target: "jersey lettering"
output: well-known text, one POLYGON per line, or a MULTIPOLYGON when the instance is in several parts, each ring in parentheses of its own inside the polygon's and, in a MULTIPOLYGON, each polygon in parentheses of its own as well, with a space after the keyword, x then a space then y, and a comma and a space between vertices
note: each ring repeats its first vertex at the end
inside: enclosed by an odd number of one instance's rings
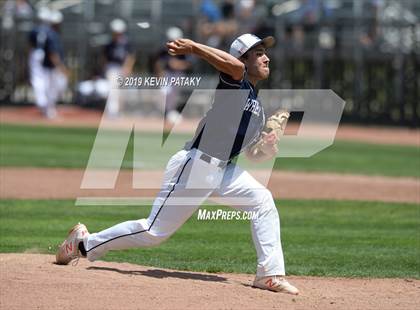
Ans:
POLYGON ((245 106, 244 111, 248 111, 252 113, 257 116, 260 116, 260 113, 261 109, 260 104, 257 100, 248 98, 245 106))

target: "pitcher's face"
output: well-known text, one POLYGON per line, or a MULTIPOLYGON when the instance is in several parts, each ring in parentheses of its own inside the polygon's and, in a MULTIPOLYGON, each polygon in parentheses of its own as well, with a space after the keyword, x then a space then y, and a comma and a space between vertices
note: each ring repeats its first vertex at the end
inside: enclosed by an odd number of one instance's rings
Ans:
POLYGON ((242 62, 243 61, 247 68, 247 76, 253 77, 257 80, 264 80, 268 78, 270 72, 269 68, 269 64, 270 60, 266 53, 266 48, 262 45, 258 45, 247 52, 247 58, 242 58, 242 62))

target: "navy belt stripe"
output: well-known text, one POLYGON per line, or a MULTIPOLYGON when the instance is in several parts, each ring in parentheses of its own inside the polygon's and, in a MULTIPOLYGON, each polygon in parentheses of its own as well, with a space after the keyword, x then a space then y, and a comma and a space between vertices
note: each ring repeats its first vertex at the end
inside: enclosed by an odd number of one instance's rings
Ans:
POLYGON ((86 251, 86 253, 87 253, 98 247, 116 239, 128 236, 139 234, 150 230, 163 207, 164 207, 165 203, 171 194, 174 190, 179 181, 186 166, 191 159, 192 158, 188 158, 188 159, 183 166, 179 175, 176 181, 171 190, 166 197, 164 201, 160 207, 158 211, 149 228, 144 230, 128 234, 121 235, 108 240, 101 243, 97 245, 86 251))

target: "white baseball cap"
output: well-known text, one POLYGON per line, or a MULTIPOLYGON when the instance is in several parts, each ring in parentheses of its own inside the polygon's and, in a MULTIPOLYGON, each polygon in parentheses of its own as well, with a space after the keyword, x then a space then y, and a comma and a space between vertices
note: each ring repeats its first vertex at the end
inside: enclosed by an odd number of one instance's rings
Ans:
POLYGON ((112 32, 119 33, 123 33, 126 31, 127 27, 126 23, 121 19, 115 19, 110 22, 110 27, 112 31, 112 32))
POLYGON ((45 22, 49 22, 50 18, 51 11, 46 7, 42 7, 38 10, 37 15, 38 19, 41 21, 45 22))
POLYGON ((245 54, 246 52, 255 46, 262 44, 267 48, 271 47, 275 44, 275 40, 274 37, 270 36, 266 37, 262 39, 252 34, 247 33, 242 35, 235 39, 231 45, 229 53, 235 57, 238 58, 245 54))
POLYGON ((60 11, 56 10, 54 10, 50 12, 49 20, 51 24, 60 24, 63 20, 63 15, 60 11))

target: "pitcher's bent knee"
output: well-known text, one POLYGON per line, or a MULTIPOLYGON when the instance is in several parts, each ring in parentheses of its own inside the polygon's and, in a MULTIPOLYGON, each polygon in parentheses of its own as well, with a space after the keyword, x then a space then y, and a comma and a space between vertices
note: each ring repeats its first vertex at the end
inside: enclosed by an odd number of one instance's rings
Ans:
POLYGON ((266 207, 268 206, 275 207, 274 200, 271 192, 267 189, 260 189, 262 190, 258 190, 257 197, 258 205, 261 207, 266 207))

